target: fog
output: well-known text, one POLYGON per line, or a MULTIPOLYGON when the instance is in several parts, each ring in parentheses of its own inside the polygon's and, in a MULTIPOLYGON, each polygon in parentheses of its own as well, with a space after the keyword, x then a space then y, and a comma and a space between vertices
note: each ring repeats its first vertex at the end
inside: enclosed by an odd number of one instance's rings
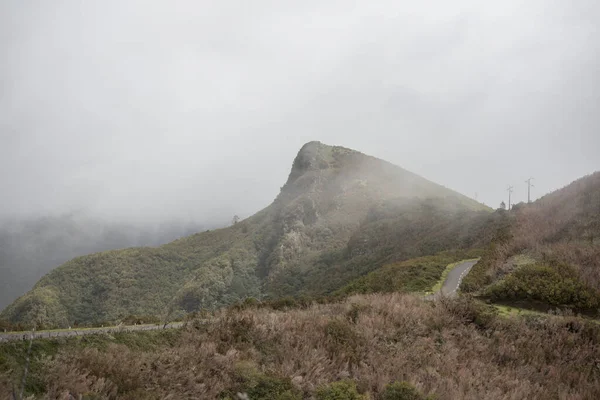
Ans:
POLYGON ((28 290, 43 276, 51 270, 74 257, 101 251, 136 246, 153 246, 169 242, 180 237, 189 235, 213 227, 195 223, 190 221, 186 222, 175 220, 166 221, 159 224, 111 222, 97 217, 92 217, 80 212, 44 217, 11 218, 5 217, 0 220, 0 310, 28 290))
POLYGON ((136 222, 190 220, 209 224, 230 220, 233 213, 246 217, 272 202, 286 179, 293 159, 302 144, 311 140, 353 148, 389 161, 492 206, 507 200, 506 185, 515 185, 514 202, 527 199, 525 179, 535 177, 534 198, 600 168, 599 99, 600 45, 598 31, 600 7, 597 1, 528 0, 495 2, 467 1, 307 1, 289 2, 261 1, 43 1, 3 0, 0 6, 0 215, 13 217, 67 213, 77 210, 105 219, 136 222))

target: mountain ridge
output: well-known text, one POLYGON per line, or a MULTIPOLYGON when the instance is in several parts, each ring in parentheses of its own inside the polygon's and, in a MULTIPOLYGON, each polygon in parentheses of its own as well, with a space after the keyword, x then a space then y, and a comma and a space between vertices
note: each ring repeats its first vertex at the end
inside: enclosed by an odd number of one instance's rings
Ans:
POLYGON ((247 297, 278 297, 288 294, 324 294, 338 288, 323 283, 322 274, 330 274, 339 285, 380 266, 384 262, 446 250, 449 246, 474 245, 471 235, 463 233, 457 215, 461 214, 468 223, 482 227, 490 217, 490 210, 475 201, 385 161, 340 146, 329 146, 314 141, 303 145, 294 160, 287 180, 273 203, 250 217, 227 228, 195 234, 156 248, 134 248, 93 254, 71 260, 42 278, 33 289, 6 308, 0 316, 11 321, 56 326, 114 320, 132 314, 154 314, 170 318, 200 309, 221 307, 247 297), (375 242, 371 253, 361 250, 361 240, 376 241, 378 237, 388 242, 382 249, 375 242), (436 231, 422 227, 434 212, 445 225, 432 224, 436 231), (393 220, 405 230, 385 223, 393 220))

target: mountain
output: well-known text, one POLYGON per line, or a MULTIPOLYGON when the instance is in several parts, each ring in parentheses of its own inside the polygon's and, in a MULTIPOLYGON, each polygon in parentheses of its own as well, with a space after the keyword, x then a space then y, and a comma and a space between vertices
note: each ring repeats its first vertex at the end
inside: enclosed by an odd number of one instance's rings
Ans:
POLYGON ((54 268, 75 257, 95 252, 137 246, 155 246, 207 229, 196 223, 173 222, 158 224, 156 226, 103 221, 80 213, 72 213, 62 215, 38 217, 6 218, 0 219, 0 309, 5 307, 19 296, 30 290, 37 281, 54 268))
POLYGON ((531 204, 518 204, 509 214, 508 223, 495 238, 481 260, 463 281, 462 289, 496 301, 538 308, 569 308, 575 311, 596 314, 600 308, 600 172, 595 172, 543 197, 531 204))
POLYGON ((205 308, 213 309, 247 297, 266 298, 306 295, 314 296, 331 293, 355 279, 389 263, 448 250, 482 246, 494 232, 489 223, 497 218, 495 213, 473 200, 394 165, 349 149, 310 142, 303 146, 294 161, 287 181, 272 204, 256 214, 227 228, 195 234, 156 248, 134 248, 98 253, 73 259, 42 278, 31 291, 7 307, 0 316, 11 321, 48 326, 60 326, 114 321, 129 315, 158 315, 168 318, 205 308))

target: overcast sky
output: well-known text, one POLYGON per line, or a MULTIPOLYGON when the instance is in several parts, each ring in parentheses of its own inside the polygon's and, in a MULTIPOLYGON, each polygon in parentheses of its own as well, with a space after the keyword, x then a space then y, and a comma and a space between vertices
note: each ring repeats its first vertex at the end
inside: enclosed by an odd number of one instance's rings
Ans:
POLYGON ((287 178, 294 155, 310 139, 352 148, 387 160, 455 190, 496 207, 505 198, 507 184, 515 185, 515 201, 526 199, 525 178, 535 177, 534 197, 563 186, 579 177, 600 169, 600 6, 596 0, 450 1, 340 1, 318 0, 286 1, 181 1, 2 0, 0 4, 0 214, 55 213, 81 209, 107 216, 138 219, 192 218, 202 220, 229 218, 234 212, 246 217, 272 201, 287 178))

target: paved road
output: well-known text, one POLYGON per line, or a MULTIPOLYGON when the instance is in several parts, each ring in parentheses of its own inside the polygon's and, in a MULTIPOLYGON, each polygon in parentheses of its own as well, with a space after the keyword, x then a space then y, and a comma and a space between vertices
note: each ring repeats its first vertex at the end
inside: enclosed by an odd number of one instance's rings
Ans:
POLYGON ((440 292, 445 295, 450 296, 457 296, 457 291, 463 278, 478 261, 467 261, 460 264, 450 271, 444 283, 443 284, 440 292))
MULTIPOLYGON (((143 331, 163 329, 163 324, 158 325, 144 325, 122 326, 117 326, 77 330, 77 329, 62 330, 40 331, 34 332, 33 335, 35 339, 44 338, 79 336, 102 333, 114 333, 134 331, 143 331)), ((8 332, 6 333, 0 333, 0 342, 4 342, 14 340, 29 340, 31 332, 8 332)), ((178 328, 182 326, 182 322, 168 323, 164 328, 178 328)))
POLYGON ((440 291, 428 297, 429 298, 434 298, 438 297, 442 295, 453 297, 457 295, 457 291, 463 278, 477 262, 476 260, 462 262, 450 271, 445 280, 440 291))

